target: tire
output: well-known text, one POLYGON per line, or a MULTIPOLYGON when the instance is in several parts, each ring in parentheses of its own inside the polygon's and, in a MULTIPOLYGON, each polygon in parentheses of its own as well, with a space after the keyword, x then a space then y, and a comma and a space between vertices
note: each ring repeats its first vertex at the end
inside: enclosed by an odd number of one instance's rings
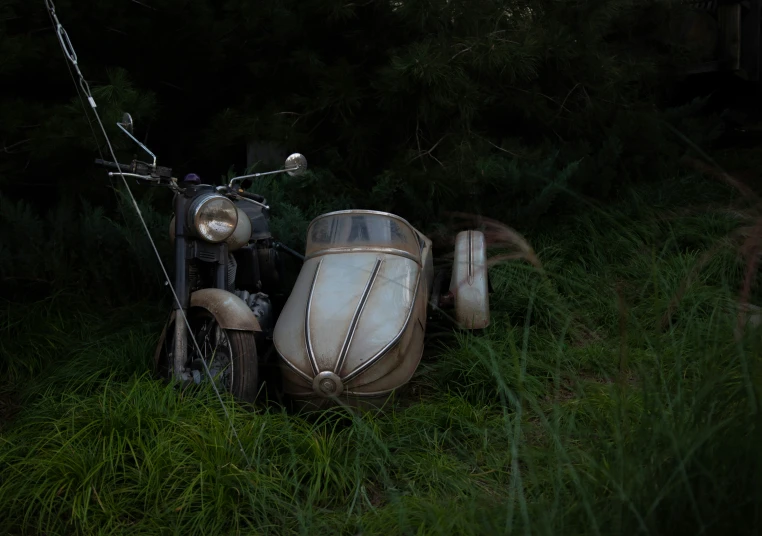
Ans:
MULTIPOLYGON (((237 399, 244 402, 254 402, 258 393, 259 376, 256 340, 253 332, 221 329, 213 315, 207 311, 199 309, 188 313, 188 321, 201 353, 200 356, 191 336, 187 337, 188 359, 185 365, 193 371, 194 383, 209 383, 206 367, 215 379, 219 389, 229 392, 237 399), (204 367, 203 361, 208 364, 204 367)), ((174 321, 170 321, 165 328, 158 345, 155 360, 158 375, 166 379, 171 378, 172 368, 168 357, 171 344, 171 335, 174 331, 174 321)))

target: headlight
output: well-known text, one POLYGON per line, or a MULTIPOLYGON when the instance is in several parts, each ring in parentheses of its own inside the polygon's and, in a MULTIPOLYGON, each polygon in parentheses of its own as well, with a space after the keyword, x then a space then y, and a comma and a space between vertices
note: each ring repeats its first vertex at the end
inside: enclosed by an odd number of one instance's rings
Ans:
POLYGON ((238 212, 233 202, 222 195, 213 194, 201 197, 194 201, 190 208, 190 220, 195 231, 203 240, 214 243, 218 243, 227 239, 234 231, 238 222, 238 212))

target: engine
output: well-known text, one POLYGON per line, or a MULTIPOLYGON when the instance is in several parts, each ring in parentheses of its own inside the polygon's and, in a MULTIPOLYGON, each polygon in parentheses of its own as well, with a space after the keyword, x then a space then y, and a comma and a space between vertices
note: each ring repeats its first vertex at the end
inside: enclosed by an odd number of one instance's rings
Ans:
MULTIPOLYGON (((274 327, 274 310, 269 295, 259 291, 263 287, 268 289, 276 287, 278 280, 276 267, 277 255, 272 248, 245 247, 229 256, 226 268, 227 274, 227 290, 242 299, 249 307, 257 319, 266 338, 271 338, 274 327)), ((188 278, 191 292, 214 285, 216 264, 196 261, 188 264, 188 278)))
POLYGON ((234 256, 230 255, 228 260, 227 271, 228 290, 231 292, 235 292, 235 286, 237 271, 237 262, 234 256))
POLYGON ((263 332, 267 338, 271 337, 273 330, 273 308, 269 296, 261 292, 252 294, 245 290, 236 290, 234 293, 246 303, 252 311, 260 324, 263 332))

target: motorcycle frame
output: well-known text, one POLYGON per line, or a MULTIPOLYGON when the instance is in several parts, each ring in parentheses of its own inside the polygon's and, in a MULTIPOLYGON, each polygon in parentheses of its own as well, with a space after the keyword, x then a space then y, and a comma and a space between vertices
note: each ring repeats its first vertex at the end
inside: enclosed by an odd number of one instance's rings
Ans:
POLYGON ((228 245, 224 242, 217 244, 210 244, 202 241, 188 233, 187 216, 190 203, 200 194, 214 192, 214 187, 207 185, 189 186, 183 193, 178 192, 175 196, 173 204, 175 218, 174 259, 175 264, 174 287, 178 299, 173 305, 176 320, 174 326, 172 350, 173 358, 173 375, 180 380, 187 379, 184 370, 188 355, 187 340, 187 333, 188 327, 185 321, 179 321, 178 309, 182 309, 182 317, 187 318, 190 302, 190 290, 188 278, 188 263, 196 259, 207 261, 212 261, 212 254, 216 265, 213 288, 228 290, 228 276, 227 267, 229 259, 228 245), (204 259, 199 259, 199 254, 206 254, 204 259))

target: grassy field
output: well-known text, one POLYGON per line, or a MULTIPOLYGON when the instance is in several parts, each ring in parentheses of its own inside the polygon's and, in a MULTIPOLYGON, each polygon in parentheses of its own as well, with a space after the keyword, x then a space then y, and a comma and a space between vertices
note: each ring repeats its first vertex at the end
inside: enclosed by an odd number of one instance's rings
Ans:
POLYGON ((441 317, 432 326, 428 353, 407 393, 382 412, 355 414, 343 409, 297 416, 269 406, 250 412, 227 401, 251 465, 247 466, 212 393, 179 394, 146 374, 163 311, 141 304, 107 313, 90 310, 86 299, 65 293, 34 305, 3 307, 2 349, 6 356, 5 423, 0 431, 0 530, 13 534, 381 534, 758 534, 762 527, 762 430, 760 412, 762 330, 749 323, 742 334, 737 328, 737 305, 746 267, 729 235, 739 224, 734 214, 706 210, 704 203, 723 204, 726 194, 693 176, 662 191, 651 188, 630 194, 613 208, 597 209, 529 239, 543 270, 521 260, 498 264, 492 269, 494 322, 484 335, 452 334, 441 317))

